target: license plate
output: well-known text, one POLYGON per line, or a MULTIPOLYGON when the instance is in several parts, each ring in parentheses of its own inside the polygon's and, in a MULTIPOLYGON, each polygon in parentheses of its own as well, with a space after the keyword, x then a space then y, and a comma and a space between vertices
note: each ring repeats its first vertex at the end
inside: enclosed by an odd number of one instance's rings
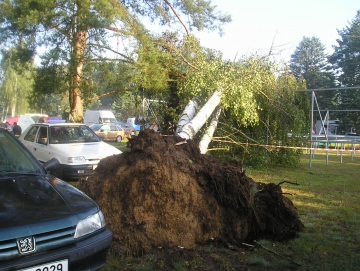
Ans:
POLYGON ((20 270, 21 271, 69 271, 68 266, 68 260, 66 259, 64 260, 62 260, 54 262, 44 264, 20 270))

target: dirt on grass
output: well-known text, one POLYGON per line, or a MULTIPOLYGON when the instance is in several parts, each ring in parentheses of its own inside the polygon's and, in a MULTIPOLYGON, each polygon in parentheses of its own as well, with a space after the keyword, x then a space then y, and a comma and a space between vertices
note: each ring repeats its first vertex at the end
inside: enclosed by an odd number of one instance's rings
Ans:
POLYGON ((220 162, 208 155, 201 154, 197 144, 193 141, 174 136, 163 136, 151 130, 144 130, 128 142, 129 151, 118 155, 102 159, 97 168, 95 174, 88 179, 79 182, 78 187, 96 201, 100 206, 105 216, 108 227, 112 230, 114 237, 113 246, 124 249, 129 253, 148 252, 154 249, 169 247, 183 248, 192 250, 209 242, 217 242, 229 247, 241 246, 243 242, 248 242, 265 238, 276 241, 282 241, 291 239, 304 230, 304 226, 292 201, 283 195, 280 185, 272 183, 268 184, 257 182, 247 176, 241 162, 220 162))

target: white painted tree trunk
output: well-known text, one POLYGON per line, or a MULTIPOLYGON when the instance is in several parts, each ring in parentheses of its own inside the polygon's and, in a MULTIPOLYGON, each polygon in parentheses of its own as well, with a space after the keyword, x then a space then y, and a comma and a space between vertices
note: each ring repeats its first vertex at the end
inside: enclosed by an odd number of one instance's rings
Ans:
POLYGON ((183 126, 181 130, 175 134, 185 139, 192 139, 205 123, 220 102, 221 98, 222 92, 218 91, 215 91, 212 96, 196 115, 190 122, 183 126))
POLYGON ((217 126, 219 117, 222 109, 223 108, 219 107, 218 108, 213 116, 212 120, 211 120, 210 124, 206 130, 199 144, 200 151, 203 155, 204 154, 207 152, 208 146, 210 143, 217 126))
POLYGON ((194 116, 197 110, 198 106, 198 100, 197 98, 193 98, 195 99, 189 101, 189 102, 185 108, 178 122, 175 135, 176 134, 178 134, 187 123, 189 123, 194 116))

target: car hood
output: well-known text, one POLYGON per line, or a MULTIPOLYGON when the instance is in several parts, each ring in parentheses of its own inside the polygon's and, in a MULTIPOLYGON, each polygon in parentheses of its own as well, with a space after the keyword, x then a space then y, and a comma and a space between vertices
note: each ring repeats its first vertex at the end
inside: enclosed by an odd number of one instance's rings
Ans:
POLYGON ((87 159, 88 158, 100 158, 100 159, 114 154, 118 154, 122 153, 121 151, 114 147, 104 142, 96 142, 92 143, 88 143, 60 144, 51 144, 51 146, 68 157, 72 157, 83 156, 87 159))
POLYGON ((79 220, 97 212, 99 208, 96 203, 78 189, 60 180, 49 175, 21 174, 9 174, 0 178, 0 233, 2 229, 21 227, 23 232, 25 227, 30 234, 34 234, 34 231, 42 230, 38 225, 31 230, 31 225, 48 224, 51 222, 61 221, 61 227, 66 226, 74 226, 79 220))

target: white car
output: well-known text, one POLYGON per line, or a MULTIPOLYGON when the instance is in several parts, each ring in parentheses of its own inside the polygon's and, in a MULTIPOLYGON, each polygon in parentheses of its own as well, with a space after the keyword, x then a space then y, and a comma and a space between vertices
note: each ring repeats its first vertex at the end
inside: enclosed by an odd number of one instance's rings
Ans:
POLYGON ((119 149, 104 142, 86 125, 77 123, 58 123, 54 124, 46 123, 41 123, 37 124, 33 124, 22 133, 19 139, 40 162, 43 163, 53 158, 59 159, 60 164, 60 168, 52 173, 59 178, 68 179, 77 179, 91 175, 94 171, 101 159, 105 157, 122 153, 119 149))

